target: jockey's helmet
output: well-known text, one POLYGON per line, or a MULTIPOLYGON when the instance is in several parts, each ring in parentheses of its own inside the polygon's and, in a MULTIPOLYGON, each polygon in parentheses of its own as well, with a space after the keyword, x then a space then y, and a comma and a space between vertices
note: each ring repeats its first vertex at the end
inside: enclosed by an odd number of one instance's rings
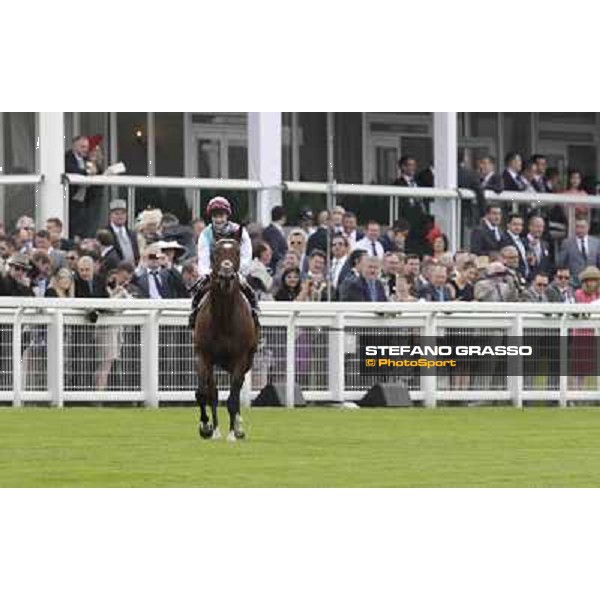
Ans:
POLYGON ((230 217, 232 213, 231 206, 229 202, 225 197, 218 196, 211 199, 208 204, 206 210, 207 218, 211 218, 213 212, 218 210, 223 211, 230 217))

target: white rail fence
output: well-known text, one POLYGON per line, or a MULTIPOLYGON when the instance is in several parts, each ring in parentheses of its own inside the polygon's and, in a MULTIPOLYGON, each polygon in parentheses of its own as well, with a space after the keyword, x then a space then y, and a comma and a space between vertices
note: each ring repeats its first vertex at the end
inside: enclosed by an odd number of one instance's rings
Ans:
MULTIPOLYGON (((469 189, 427 188, 408 188, 390 185, 344 184, 334 182, 303 182, 285 181, 275 188, 285 192, 303 194, 318 194, 326 196, 328 208, 332 209, 339 197, 354 196, 363 196, 387 198, 388 204, 389 224, 399 217, 402 202, 412 198, 431 199, 449 204, 445 228, 449 238, 452 252, 463 246, 466 240, 461 240, 462 232, 461 224, 464 219, 462 213, 463 200, 471 201, 476 198, 474 191, 469 189)), ((191 195, 191 208, 194 216, 201 216, 200 190, 227 190, 257 192, 274 188, 265 186, 258 180, 187 178, 128 176, 89 176, 65 174, 64 179, 65 184, 106 186, 110 188, 117 186, 127 188, 127 194, 130 222, 134 222, 136 188, 174 188, 190 190, 191 195)), ((485 200, 514 205, 527 204, 533 207, 548 206, 560 204, 566 207, 573 222, 574 206, 584 203, 592 207, 600 207, 600 197, 562 194, 549 194, 522 192, 504 192, 497 194, 491 191, 485 191, 485 200)), ((258 205, 254 211, 258 214, 258 205)), ((258 194, 255 201, 259 203, 258 194)))
MULTIPOLYGON (((193 403, 196 380, 191 334, 187 327, 189 301, 49 299, 25 298, 0 298, 0 403, 18 406, 41 402, 60 407, 68 403, 138 402, 152 408, 174 402, 193 403), (93 310, 101 312, 95 325, 89 322, 85 315, 93 310)), ((572 336, 577 329, 588 335, 600 335, 600 306, 551 304, 385 303, 304 303, 268 302, 261 305, 264 343, 246 380, 244 400, 247 404, 267 383, 285 384, 288 406, 293 406, 293 384, 299 384, 309 402, 339 402, 360 399, 375 381, 358 374, 361 357, 356 339, 362 334, 391 334, 399 336, 478 335, 536 336, 537 341, 572 336)), ((450 377, 403 375, 395 379, 409 388, 412 400, 430 408, 442 403, 505 402, 521 408, 524 402, 551 402, 563 407, 577 402, 600 402, 597 364, 587 377, 573 377, 553 371, 542 359, 538 375, 509 375, 495 371, 491 360, 489 372, 464 373, 460 382, 450 377)), ((227 396, 228 376, 219 372, 218 379, 221 399, 227 396)))
MULTIPOLYGON (((327 197, 327 206, 332 207, 340 196, 363 196, 387 198, 390 224, 399 216, 401 203, 411 198, 433 199, 450 205, 447 233, 454 251, 465 242, 461 240, 462 200, 475 200, 475 193, 469 189, 429 188, 406 188, 389 185, 344 184, 335 182, 302 182, 284 181, 275 188, 285 192, 303 194, 320 194, 327 197)), ((64 174, 63 179, 64 185, 102 186, 113 190, 117 188, 126 189, 130 222, 134 223, 136 190, 145 188, 164 189, 183 189, 191 192, 190 202, 194 216, 200 216, 200 191, 205 190, 225 190, 255 192, 272 189, 274 186, 266 186, 257 180, 192 178, 148 176, 108 175, 87 176, 74 174, 64 174)), ((490 201, 512 204, 528 204, 532 206, 549 206, 559 204, 571 209, 576 205, 586 204, 591 207, 600 207, 600 196, 584 196, 561 194, 547 194, 523 192, 503 192, 499 194, 486 190, 485 197, 490 201)), ((0 192, 5 186, 18 185, 44 185, 44 179, 42 175, 0 175, 0 192)), ((65 198, 64 214, 68 216, 68 194, 65 188, 65 198)))

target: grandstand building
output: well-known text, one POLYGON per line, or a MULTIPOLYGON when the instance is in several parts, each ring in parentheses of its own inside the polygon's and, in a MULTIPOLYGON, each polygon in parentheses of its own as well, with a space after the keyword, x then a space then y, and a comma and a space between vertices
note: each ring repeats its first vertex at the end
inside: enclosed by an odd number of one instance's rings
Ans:
MULTIPOLYGON (((106 164, 124 162, 127 176, 245 180, 260 182, 261 190, 235 190, 235 198, 245 218, 267 223, 272 205, 285 202, 292 219, 304 204, 317 208, 325 202, 324 194, 285 192, 281 182, 300 182, 390 185, 396 177, 398 159, 405 154, 416 158, 420 170, 434 164, 436 188, 457 188, 457 161, 471 168, 486 154, 497 158, 500 171, 505 153, 518 150, 525 158, 536 152, 546 155, 549 163, 563 178, 570 166, 576 166, 585 175, 587 186, 595 190, 596 177, 600 170, 600 113, 265 113, 0 113, 0 175, 44 177, 41 182, 16 179, 17 185, 0 185, 0 218, 9 228, 20 214, 28 213, 40 223, 50 215, 69 221, 63 181, 64 155, 75 135, 101 135, 106 164)), ((107 197, 127 194, 132 203, 132 213, 148 205, 168 206, 184 221, 198 215, 213 190, 163 186, 151 187, 128 186, 104 188, 107 197)), ((388 207, 371 197, 352 200, 362 220, 372 217, 387 221, 388 207)), ((448 203, 435 200, 431 209, 448 232, 448 203)))

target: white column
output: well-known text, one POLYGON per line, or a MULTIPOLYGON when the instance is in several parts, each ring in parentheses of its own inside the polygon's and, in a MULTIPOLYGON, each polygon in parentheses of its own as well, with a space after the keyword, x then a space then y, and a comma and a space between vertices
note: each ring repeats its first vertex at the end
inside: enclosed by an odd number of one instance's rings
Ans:
MULTIPOLYGON (((457 112, 434 112, 434 157, 435 187, 442 188, 457 188, 457 112)), ((436 199, 432 205, 432 212, 437 222, 448 236, 450 240, 452 250, 456 249, 455 245, 458 238, 458 226, 457 219, 458 209, 457 200, 436 199)))
POLYGON ((64 187, 61 180, 61 176, 64 171, 64 154, 65 150, 64 133, 64 112, 40 112, 39 117, 39 169, 44 178, 40 188, 36 209, 36 218, 38 226, 42 225, 49 217, 57 217, 67 224, 66 201, 64 197, 64 187))
POLYGON ((269 224, 271 209, 275 206, 281 204, 281 191, 278 187, 282 180, 282 125, 281 112, 249 112, 248 117, 248 177, 259 181, 266 187, 273 186, 258 193, 258 201, 257 219, 263 226, 269 224))

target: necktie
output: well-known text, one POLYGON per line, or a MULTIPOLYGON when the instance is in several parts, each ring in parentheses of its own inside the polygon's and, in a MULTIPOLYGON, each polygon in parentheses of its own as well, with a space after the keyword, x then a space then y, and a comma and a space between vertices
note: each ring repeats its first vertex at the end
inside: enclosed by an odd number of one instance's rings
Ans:
POLYGON ((88 282, 89 291, 91 296, 93 296, 94 291, 93 286, 93 282, 94 281, 90 280, 88 282))
POLYGON ((377 257, 377 252, 376 245, 374 241, 371 241, 372 250, 374 258, 375 257, 377 257))
POLYGON ((370 296, 371 301, 376 301, 376 295, 375 282, 373 281, 369 281, 370 296))
POLYGON ((157 271, 152 271, 152 275, 154 279, 157 290, 162 299, 163 296, 164 298, 163 288, 157 271))
POLYGON ((587 261, 587 255, 585 245, 585 241, 582 237, 581 242, 581 253, 584 260, 585 261, 587 261))
POLYGON ((497 227, 494 227, 494 234, 497 242, 499 242, 501 238, 500 233, 497 227))

